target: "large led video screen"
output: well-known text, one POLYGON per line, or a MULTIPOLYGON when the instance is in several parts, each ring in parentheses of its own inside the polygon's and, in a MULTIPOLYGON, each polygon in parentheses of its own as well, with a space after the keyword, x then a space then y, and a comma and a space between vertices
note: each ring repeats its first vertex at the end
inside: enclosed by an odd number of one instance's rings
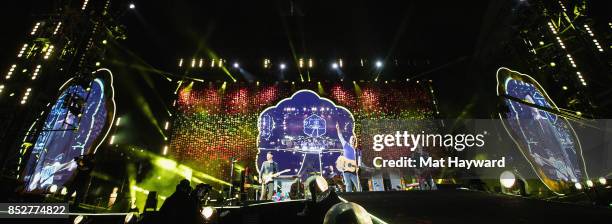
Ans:
POLYGON ((340 155, 344 155, 347 159, 356 160, 354 147, 350 146, 350 139, 354 139, 354 118, 350 111, 344 107, 335 105, 331 100, 322 98, 315 92, 308 90, 299 90, 290 97, 282 100, 276 105, 266 109, 260 114, 258 121, 259 134, 258 139, 258 158, 255 166, 259 167, 266 159, 266 154, 271 153, 281 169, 290 169, 286 174, 301 176, 305 178, 311 173, 325 173, 335 169, 335 162, 340 155))
POLYGON ((100 138, 106 135, 109 123, 108 118, 112 115, 114 108, 107 108, 107 89, 102 79, 98 78, 85 85, 74 82, 68 82, 51 108, 44 122, 43 127, 32 148, 32 152, 25 166, 23 179, 26 184, 25 190, 31 192, 42 192, 47 191, 54 185, 59 189, 70 180, 76 169, 75 157, 93 152, 101 140, 100 138))
POLYGON ((526 75, 504 68, 500 68, 497 73, 498 85, 498 94, 505 97, 504 102, 508 110, 501 114, 505 127, 525 157, 529 162, 537 175, 548 188, 557 193, 561 193, 574 186, 574 182, 580 182, 587 178, 579 141, 570 123, 564 118, 551 112, 560 111, 536 80, 526 75))
MULTIPOLYGON (((256 175, 257 164, 261 165, 265 155, 258 156, 259 148, 276 153, 275 161, 282 160, 279 164, 281 170, 290 169, 293 175, 323 169, 323 173, 328 172, 325 168, 339 153, 339 140, 336 129, 336 121, 346 142, 355 134, 357 141, 357 148, 364 145, 371 145, 371 139, 360 139, 361 122, 365 120, 414 119, 432 118, 434 114, 432 96, 429 82, 308 82, 246 83, 196 82, 187 82, 178 89, 178 96, 168 153, 171 158, 196 170, 227 182, 230 177, 231 159, 237 160, 236 166, 240 168, 250 168, 251 174, 256 175), (280 105, 280 112, 269 113, 265 110, 280 105), (290 103, 292 95, 302 99, 300 103, 290 103), (345 108, 341 114, 335 108, 345 108), (273 130, 261 126, 278 127, 273 130), (317 159, 320 150, 322 159, 317 159), (308 159, 302 162, 305 156, 313 159, 308 159), (297 159, 283 159, 284 157, 297 159)), ((371 160, 370 150, 363 150, 363 160, 371 160)), ((397 151, 390 151, 387 153, 400 153, 397 151)))

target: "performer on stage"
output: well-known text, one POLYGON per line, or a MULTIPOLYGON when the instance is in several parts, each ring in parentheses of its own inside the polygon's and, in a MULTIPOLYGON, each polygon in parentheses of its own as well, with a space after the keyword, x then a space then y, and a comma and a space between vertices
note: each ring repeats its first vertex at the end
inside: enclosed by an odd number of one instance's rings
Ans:
POLYGON ((337 122, 336 127, 338 136, 341 144, 343 148, 341 155, 337 158, 336 163, 336 168, 341 171, 344 179, 345 187, 346 192, 352 192, 354 187, 356 191, 361 191, 357 175, 358 168, 357 163, 356 152, 355 148, 357 143, 355 136, 352 136, 347 144, 343 136, 338 123, 337 122))
POLYGON ((74 204, 75 207, 77 207, 84 197, 88 187, 91 178, 90 176, 92 171, 94 167, 94 163, 92 155, 83 155, 75 158, 74 159, 77 165, 77 171, 67 189, 66 200, 69 201, 73 193, 76 193, 74 204))
POLYGON ((274 187, 274 180, 272 179, 277 172, 278 174, 278 164, 273 161, 273 156, 271 152, 268 152, 266 155, 267 160, 262 163, 259 174, 259 181, 262 185, 262 190, 260 200, 271 200, 275 190, 274 187))

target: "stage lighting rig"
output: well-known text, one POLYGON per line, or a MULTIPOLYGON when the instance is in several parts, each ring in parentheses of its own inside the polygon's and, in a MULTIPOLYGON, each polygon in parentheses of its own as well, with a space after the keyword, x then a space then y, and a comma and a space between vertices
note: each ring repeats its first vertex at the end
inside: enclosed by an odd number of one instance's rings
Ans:
POLYGON ((606 185, 607 181, 606 178, 602 177, 601 176, 598 180, 598 182, 602 185, 606 185))
POLYGON ((501 173, 500 178, 500 182, 502 186, 506 188, 510 188, 514 186, 516 179, 514 174, 510 171, 505 171, 501 173))
POLYGON ((332 63, 332 68, 334 69, 338 69, 339 66, 338 63, 332 63))
POLYGON ((574 186, 577 190, 581 190, 583 187, 581 183, 576 182, 574 185, 574 186))

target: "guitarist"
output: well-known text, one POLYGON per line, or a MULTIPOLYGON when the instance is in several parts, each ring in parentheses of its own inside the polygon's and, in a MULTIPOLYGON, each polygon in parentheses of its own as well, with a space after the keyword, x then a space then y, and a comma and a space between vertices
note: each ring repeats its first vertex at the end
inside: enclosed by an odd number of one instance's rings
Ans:
POLYGON ((265 155, 267 160, 262 163, 259 174, 259 180, 262 185, 262 190, 260 198, 260 200, 272 200, 272 197, 274 193, 274 181, 267 181, 267 182, 261 178, 273 175, 278 172, 278 165, 277 163, 273 161, 273 156, 271 152, 269 152, 265 155))
POLYGON ((338 123, 337 122, 336 127, 338 136, 343 149, 340 156, 337 158, 336 165, 337 169, 342 172, 346 192, 352 192, 354 187, 356 191, 361 191, 357 175, 358 168, 357 164, 356 151, 355 149, 356 145, 356 140, 355 136, 351 136, 350 142, 346 142, 343 136, 338 123))

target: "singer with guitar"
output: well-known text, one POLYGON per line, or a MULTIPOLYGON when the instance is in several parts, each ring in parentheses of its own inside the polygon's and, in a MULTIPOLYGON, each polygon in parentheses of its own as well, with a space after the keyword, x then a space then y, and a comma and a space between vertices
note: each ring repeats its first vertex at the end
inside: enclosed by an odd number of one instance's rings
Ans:
POLYGON ((272 196, 274 195, 275 189, 274 179, 273 178, 277 177, 282 174, 287 172, 290 170, 286 170, 279 172, 278 169, 278 164, 273 161, 273 156, 271 152, 266 153, 266 157, 267 160, 262 163, 259 174, 259 181, 262 185, 262 189, 261 193, 260 200, 272 200, 272 196))
POLYGON ((361 191, 357 175, 358 169, 356 154, 355 148, 357 143, 355 136, 351 136, 350 142, 346 142, 343 136, 338 123, 336 123, 337 134, 343 149, 341 155, 337 158, 336 163, 336 168, 342 172, 346 192, 352 192, 354 187, 356 191, 361 191))

